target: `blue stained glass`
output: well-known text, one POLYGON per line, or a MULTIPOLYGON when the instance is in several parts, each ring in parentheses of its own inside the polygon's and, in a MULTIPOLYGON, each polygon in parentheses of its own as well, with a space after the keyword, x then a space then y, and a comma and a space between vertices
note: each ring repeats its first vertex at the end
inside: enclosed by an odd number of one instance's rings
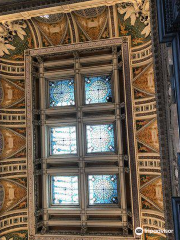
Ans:
POLYGON ((90 205, 99 204, 117 204, 118 202, 117 180, 117 176, 115 175, 89 175, 88 178, 89 196, 89 203, 90 205))
POLYGON ((70 126, 72 127, 59 127, 51 128, 51 138, 50 136, 51 153, 52 155, 59 154, 73 154, 77 153, 76 138, 76 127, 74 126, 70 126))
POLYGON ((74 80, 62 80, 58 81, 50 81, 49 84, 49 91, 50 107, 59 106, 64 106, 75 105, 74 90, 74 80))
POLYGON ((52 178, 52 203, 55 204, 70 204, 77 204, 79 203, 78 192, 78 176, 55 176, 53 177, 52 178))
POLYGON ((88 153, 99 152, 114 152, 115 148, 114 137, 114 128, 113 124, 108 124, 110 125, 87 125, 86 127, 87 145, 87 151, 88 153))
POLYGON ((85 102, 86 104, 101 103, 112 102, 112 92, 111 81, 111 77, 109 76, 98 76, 94 77, 85 77, 85 102))

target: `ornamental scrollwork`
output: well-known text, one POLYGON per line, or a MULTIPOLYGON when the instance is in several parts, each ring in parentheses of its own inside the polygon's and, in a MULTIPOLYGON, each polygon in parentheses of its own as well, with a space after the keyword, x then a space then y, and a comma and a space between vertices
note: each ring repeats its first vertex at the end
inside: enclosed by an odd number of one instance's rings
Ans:
POLYGON ((123 2, 118 4, 118 12, 121 14, 125 14, 124 17, 124 21, 125 21, 130 18, 131 22, 131 25, 135 25, 137 19, 139 18, 139 19, 145 26, 142 32, 141 33, 143 36, 144 34, 146 38, 147 37, 149 36, 151 31, 150 26, 150 13, 149 4, 149 0, 133 0, 129 1, 127 0, 123 2))
POLYGON ((24 35, 25 37, 26 33, 24 30, 27 26, 27 24, 22 20, 20 21, 8 21, 1 23, 0 24, 0 57, 4 56, 4 54, 10 54, 9 50, 16 50, 14 49, 16 48, 9 43, 13 42, 15 36, 17 36, 22 40, 24 40, 24 35))

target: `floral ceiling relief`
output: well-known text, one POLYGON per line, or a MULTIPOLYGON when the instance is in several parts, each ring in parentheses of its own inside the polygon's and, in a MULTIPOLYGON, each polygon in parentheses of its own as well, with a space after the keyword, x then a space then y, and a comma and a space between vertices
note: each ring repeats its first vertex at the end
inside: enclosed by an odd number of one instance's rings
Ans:
POLYGON ((4 56, 4 54, 10 54, 10 51, 8 50, 15 50, 16 47, 12 45, 11 44, 11 43, 14 39, 15 36, 17 36, 22 40, 24 40, 24 35, 25 37, 26 33, 24 30, 27 26, 27 24, 23 21, 7 21, 3 23, 0 23, 0 57, 4 56))
POLYGON ((117 4, 117 8, 119 15, 119 26, 120 36, 131 35, 132 41, 132 46, 135 46, 140 45, 151 40, 151 35, 149 5, 149 0, 132 0, 130 1, 125 1, 121 3, 117 4))
POLYGON ((149 4, 149 0, 135 0, 137 1, 132 1, 121 3, 119 4, 118 9, 119 13, 121 14, 125 14, 124 17, 124 21, 126 21, 129 17, 131 21, 131 25, 135 25, 137 18, 141 19, 140 20, 140 22, 144 23, 144 28, 141 33, 143 36, 144 34, 146 38, 147 37, 149 36, 151 31, 150 26, 150 17, 149 4))
MULTIPOLYGON (((78 26, 78 33, 75 33, 80 36, 80 40, 82 42, 81 31, 85 33, 84 41, 95 40, 102 38, 108 38, 109 36, 107 25, 109 21, 106 7, 102 5, 102 7, 80 10, 72 12, 70 19, 64 14, 57 14, 40 16, 35 18, 41 33, 43 34, 42 39, 46 46, 51 45, 57 45, 62 44, 66 34, 68 31, 68 40, 64 43, 69 43, 70 34, 76 29, 76 23, 78 26), (71 24, 67 24, 67 22, 74 22, 71 24)), ((125 1, 116 5, 116 10, 118 13, 119 30, 120 36, 131 35, 132 39, 132 45, 134 46, 142 44, 150 40, 150 27, 149 4, 149 0, 133 0, 129 1, 125 1)), ((28 21, 22 20, 17 21, 8 21, 0 23, 0 56, 9 59, 10 55, 12 60, 18 60, 23 59, 24 49, 33 48, 34 45, 30 30, 28 26, 28 21)))

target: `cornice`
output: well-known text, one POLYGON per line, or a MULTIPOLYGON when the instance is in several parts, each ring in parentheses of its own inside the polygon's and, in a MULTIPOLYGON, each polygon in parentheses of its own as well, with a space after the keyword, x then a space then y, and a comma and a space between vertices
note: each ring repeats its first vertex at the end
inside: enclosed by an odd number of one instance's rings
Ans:
MULTIPOLYGON (((104 6, 109 6, 117 4, 115 3, 120 3, 125 1, 127 0, 64 0, 54 4, 48 3, 50 4, 41 4, 44 2, 51 2, 52 0, 46 1, 48 0, 39 2, 39 5, 35 4, 33 6, 33 2, 38 2, 36 1, 29 1, 31 5, 31 7, 26 7, 23 5, 17 4, 22 7, 21 8, 17 10, 12 10, 11 12, 11 5, 7 5, 6 8, 10 9, 9 11, 3 10, 2 6, 0 4, 0 22, 11 21, 23 19, 30 19, 33 17, 44 15, 60 13, 68 13, 73 11, 78 10, 95 7, 104 6)), ((57 2, 57 1, 58 0, 54 1, 52 2, 57 2)), ((28 6, 27 2, 26 5, 28 6)))
POLYGON ((4 15, 20 12, 28 11, 42 8, 46 8, 58 6, 62 6, 64 5, 76 3, 81 2, 85 2, 89 0, 60 0, 62 1, 56 0, 40 0, 42 1, 34 0, 21 0, 19 1, 9 1, 9 3, 8 4, 3 2, 4 3, 0 3, 0 15, 4 15))

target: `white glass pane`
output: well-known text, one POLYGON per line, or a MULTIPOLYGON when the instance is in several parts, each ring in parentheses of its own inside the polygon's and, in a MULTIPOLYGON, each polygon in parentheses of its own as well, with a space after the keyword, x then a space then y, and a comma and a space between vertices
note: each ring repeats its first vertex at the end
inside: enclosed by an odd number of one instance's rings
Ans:
POLYGON ((66 205, 77 204, 79 203, 78 194, 78 176, 56 176, 52 177, 52 203, 55 204, 64 204, 66 205))

